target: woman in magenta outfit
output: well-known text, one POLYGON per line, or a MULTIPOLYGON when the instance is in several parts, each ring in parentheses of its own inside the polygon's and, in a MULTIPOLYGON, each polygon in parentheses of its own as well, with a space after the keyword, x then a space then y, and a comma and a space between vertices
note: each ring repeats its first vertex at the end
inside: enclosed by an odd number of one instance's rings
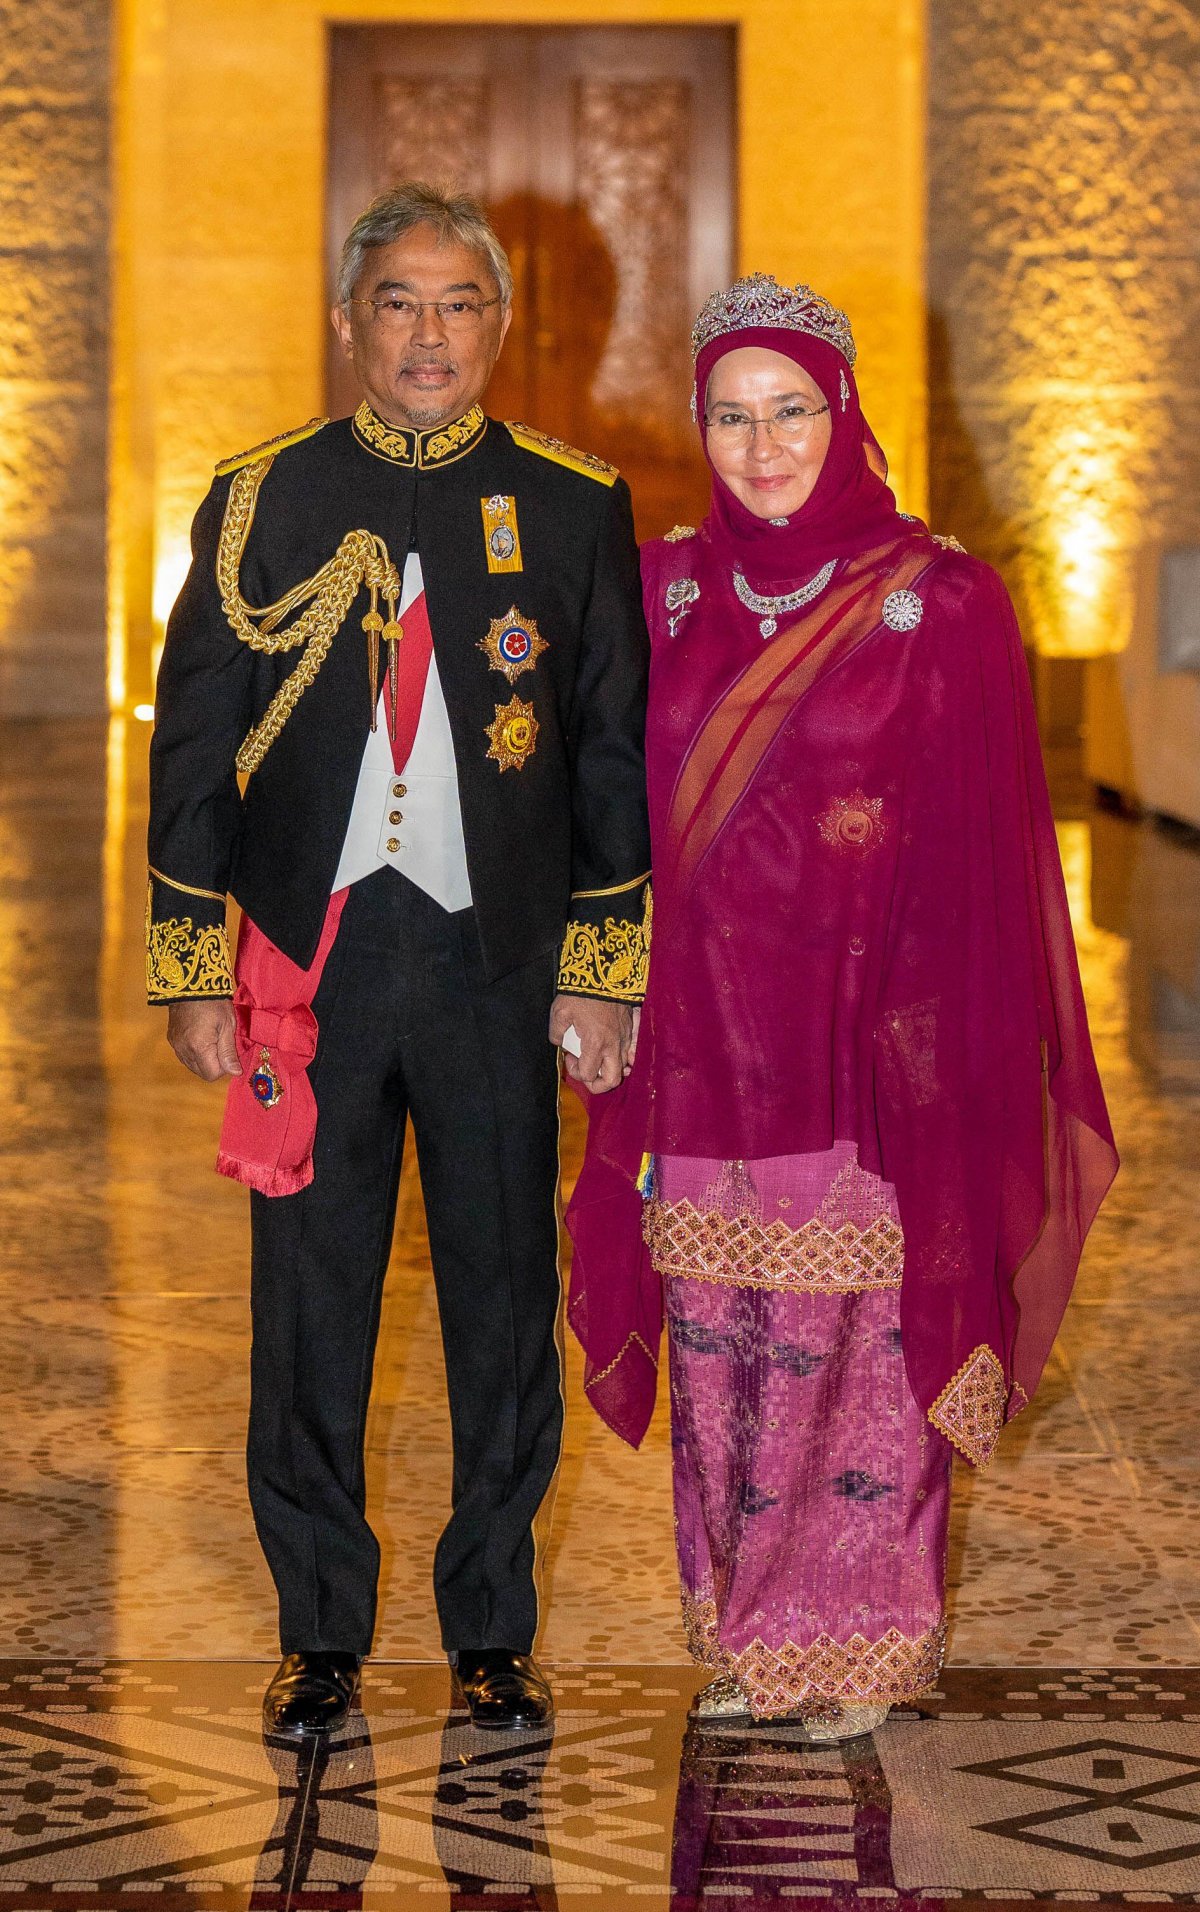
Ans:
POLYGON ((815 293, 756 274, 709 301, 696 323, 696 415, 714 483, 706 522, 646 546, 642 571, 653 647, 648 744, 656 912, 649 984, 635 1065, 624 1086, 592 1107, 587 1157, 568 1216, 576 1247, 570 1317, 586 1352, 589 1399, 634 1444, 650 1421, 663 1313, 669 1341, 677 1540, 687 1634, 694 1656, 717 1676, 697 1703, 702 1714, 801 1715, 816 1738, 865 1732, 936 1679, 943 1655, 945 1550, 952 1450, 979 1466, 1035 1389, 1069 1295, 1085 1235, 1117 1164, 1091 1048, 1022 648, 1010 601, 996 573, 896 509, 881 452, 860 410, 849 322, 815 293))

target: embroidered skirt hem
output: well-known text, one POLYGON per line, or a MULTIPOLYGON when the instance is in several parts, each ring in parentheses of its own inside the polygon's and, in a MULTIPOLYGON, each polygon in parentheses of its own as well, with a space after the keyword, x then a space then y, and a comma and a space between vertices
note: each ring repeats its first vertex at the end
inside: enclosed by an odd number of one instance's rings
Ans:
POLYGON ((935 1685, 944 1661, 946 1630, 944 1622, 911 1639, 894 1627, 874 1641, 856 1633, 842 1643, 824 1633, 805 1645, 785 1641, 774 1647, 758 1639, 736 1652, 720 1644, 716 1603, 683 1595, 684 1628, 690 1652, 697 1663, 735 1679, 756 1720, 806 1712, 824 1714, 845 1706, 905 1704, 935 1685))

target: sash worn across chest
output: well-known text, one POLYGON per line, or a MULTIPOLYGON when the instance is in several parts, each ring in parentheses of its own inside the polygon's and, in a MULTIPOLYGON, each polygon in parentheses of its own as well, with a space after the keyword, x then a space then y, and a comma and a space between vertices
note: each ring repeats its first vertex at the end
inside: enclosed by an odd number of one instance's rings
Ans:
POLYGON ((665 845, 676 872, 671 887, 686 888, 739 800, 743 796, 778 733, 811 686, 881 626, 885 600, 894 592, 912 588, 932 561, 926 541, 907 541, 900 547, 869 552, 848 561, 826 595, 763 650, 735 680, 699 730, 682 765, 671 800, 665 845))

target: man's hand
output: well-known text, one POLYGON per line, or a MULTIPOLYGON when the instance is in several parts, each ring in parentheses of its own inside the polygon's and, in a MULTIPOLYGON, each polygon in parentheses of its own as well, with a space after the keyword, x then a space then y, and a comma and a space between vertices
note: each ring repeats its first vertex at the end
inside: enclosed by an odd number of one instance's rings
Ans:
POLYGON ((555 999, 550 1014, 549 1036, 552 1043, 560 1047, 565 1030, 573 1024, 580 1040, 582 1054, 577 1058, 564 1051, 563 1059, 566 1071, 571 1078, 580 1082, 594 1095, 608 1091, 620 1084, 632 1065, 636 1042, 636 1012, 624 1005, 589 997, 559 994, 555 999))
POLYGON ((167 1040, 179 1060, 191 1071, 207 1081, 215 1081, 224 1075, 235 1076, 242 1074, 235 1043, 235 1014, 231 1003, 226 1000, 198 1000, 171 1004, 168 1014, 167 1040))

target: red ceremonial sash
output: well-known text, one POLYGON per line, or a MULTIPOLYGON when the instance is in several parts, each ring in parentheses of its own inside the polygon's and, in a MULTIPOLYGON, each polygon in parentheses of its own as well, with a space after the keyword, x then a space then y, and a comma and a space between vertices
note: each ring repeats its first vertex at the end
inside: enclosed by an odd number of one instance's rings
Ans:
MULTIPOLYGON (((294 1194, 312 1182, 317 1106, 306 1068, 316 1054, 318 1023, 311 1006, 338 931, 349 888, 331 894, 315 958, 306 970, 290 960, 243 913, 234 968, 235 1037, 242 1074, 230 1079, 216 1166, 218 1172, 270 1196, 294 1194)), ((413 752, 433 648, 424 592, 403 613, 404 636, 398 650, 393 755, 394 770, 401 774, 413 752)), ((385 710, 391 708, 385 683, 385 710)))

